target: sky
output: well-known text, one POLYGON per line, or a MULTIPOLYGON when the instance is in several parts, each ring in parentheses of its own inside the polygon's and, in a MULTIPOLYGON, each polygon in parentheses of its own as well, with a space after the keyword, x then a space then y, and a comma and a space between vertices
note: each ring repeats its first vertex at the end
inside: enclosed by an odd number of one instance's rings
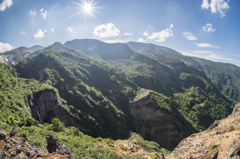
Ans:
POLYGON ((198 57, 219 62, 231 63, 240 66, 240 19, 240 1, 238 0, 140 0, 51 0, 0 0, 0 53, 9 50, 22 46, 29 47, 36 45, 48 46, 56 42, 60 42, 63 44, 74 39, 97 39, 109 43, 119 42, 124 43, 131 41, 138 42, 150 43, 171 48, 185 55, 198 57))

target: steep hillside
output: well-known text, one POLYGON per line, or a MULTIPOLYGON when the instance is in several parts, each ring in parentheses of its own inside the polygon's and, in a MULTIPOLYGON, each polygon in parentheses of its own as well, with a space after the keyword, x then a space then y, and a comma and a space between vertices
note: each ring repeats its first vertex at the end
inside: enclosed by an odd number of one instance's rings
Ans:
POLYGON ((4 63, 9 64, 15 65, 16 64, 21 60, 26 58, 32 54, 32 51, 29 49, 25 47, 21 47, 14 49, 3 53, 1 54, 0 55, 0 62, 4 63))
POLYGON ((203 71, 216 87, 225 95, 236 101, 240 101, 240 91, 239 93, 240 87, 240 68, 234 65, 230 64, 221 63, 217 62, 213 62, 208 60, 192 57, 185 56, 176 51, 172 50, 172 49, 152 44, 137 43, 133 42, 128 42, 130 43, 127 43, 129 47, 135 51, 154 59, 160 62, 167 63, 163 61, 167 61, 169 60, 165 60, 161 54, 170 55, 168 56, 174 57, 180 60, 189 65, 191 65, 203 71))
POLYGON ((239 151, 240 145, 239 147, 240 139, 239 137, 240 133, 240 126, 239 122, 240 118, 239 111, 240 105, 238 104, 231 115, 225 119, 219 121, 215 121, 208 129, 202 132, 194 134, 183 140, 174 150, 171 155, 167 156, 167 159, 178 158, 194 158, 198 157, 207 158, 213 158, 214 155, 216 159, 217 158, 240 158, 239 151))
POLYGON ((64 44, 66 46, 74 49, 79 50, 86 54, 94 57, 97 58, 105 60, 110 60, 125 59, 129 59, 134 52, 125 44, 118 43, 112 44, 106 43, 93 39, 85 39, 79 40, 81 39, 74 39, 76 40, 69 41, 64 44))
POLYGON ((129 116, 128 105, 129 101, 135 97, 138 87, 124 76, 124 74, 120 73, 113 67, 100 61, 95 60, 83 54, 79 54, 79 56, 69 52, 63 52, 48 50, 50 51, 45 51, 32 58, 22 61, 16 65, 16 68, 21 77, 28 78, 34 78, 44 83, 47 83, 57 88, 61 97, 66 100, 66 102, 73 114, 75 122, 81 130, 95 136, 111 136, 115 138, 123 138, 127 137, 132 124, 131 119, 129 116), (81 129, 81 125, 85 128, 81 129))
POLYGON ((217 62, 213 62, 211 61, 198 58, 193 58, 201 64, 205 73, 211 80, 214 84, 222 93, 226 95, 232 99, 237 100, 235 101, 240 101, 240 67, 238 67, 232 64, 223 63, 217 62))
MULTIPOLYGON (((75 127, 69 127, 72 120, 76 120, 78 115, 82 117, 82 119, 79 123, 86 122, 89 129, 96 131, 96 135, 102 133, 107 121, 114 122, 114 117, 117 118, 117 123, 113 123, 118 127, 110 126, 114 129, 114 133, 118 133, 116 130, 121 128, 120 122, 122 122, 118 114, 110 115, 115 110, 107 110, 104 108, 100 109, 99 106, 91 105, 94 109, 92 110, 96 117, 98 112, 105 112, 105 119, 103 118, 100 124, 101 128, 92 121, 96 119, 98 122, 99 118, 95 119, 86 113, 82 116, 81 110, 78 110, 66 104, 66 101, 60 98, 57 90, 53 87, 33 79, 23 79, 18 77, 15 69, 5 64, 0 63, 0 132, 0 158, 18 157, 22 158, 26 157, 33 158, 41 157, 45 159, 60 158, 69 158, 66 156, 60 156, 65 154, 69 155, 73 158, 103 158, 110 159, 114 158, 123 159, 136 159, 151 158, 151 156, 155 156, 161 152, 165 154, 170 154, 167 150, 161 148, 159 144, 143 140, 139 135, 135 134, 128 140, 118 141, 115 143, 112 139, 106 138, 96 138, 86 135, 79 131, 78 125, 71 125, 75 127), (43 125, 39 124, 38 118, 34 104, 36 104, 41 115, 43 115, 44 120, 48 122, 43 125), (57 143, 56 152, 49 149, 57 143), (54 138, 50 139, 51 135, 48 134, 53 134, 57 139, 54 138), (62 119, 63 123, 58 119, 53 117, 58 117, 62 119), (50 122, 46 120, 52 117, 50 122), (55 112, 57 116, 52 116, 55 112), (95 129, 90 129, 92 125, 95 129), (113 118, 109 118, 109 116, 114 116, 113 118), (100 143, 105 146, 99 146, 100 143), (63 126, 68 124, 68 127, 63 126), (58 140, 64 144, 59 143, 58 140), (19 134, 16 130, 20 132, 19 134)), ((112 105, 107 105, 108 101, 104 99, 106 105, 100 105, 112 109, 112 105)), ((90 105, 89 103, 85 103, 84 107, 87 109, 90 105)), ((90 98, 93 90, 88 93, 88 99, 90 98)), ((91 100, 88 101, 93 104, 91 100)))
POLYGON ((222 95, 212 83, 206 76, 203 72, 191 66, 186 65, 182 62, 172 59, 166 55, 164 55, 165 59, 169 59, 167 66, 147 57, 137 53, 135 53, 130 60, 125 60, 109 61, 109 62, 122 70, 126 74, 128 78, 139 86, 139 87, 158 92, 157 94, 153 93, 154 100, 159 102, 160 106, 162 101, 168 100, 167 104, 170 100, 174 106, 183 116, 188 122, 190 122, 195 129, 199 130, 207 128, 213 121, 217 119, 221 119, 227 117, 231 113, 233 106, 233 102, 222 95), (158 93, 162 93, 162 95, 158 95, 158 93))

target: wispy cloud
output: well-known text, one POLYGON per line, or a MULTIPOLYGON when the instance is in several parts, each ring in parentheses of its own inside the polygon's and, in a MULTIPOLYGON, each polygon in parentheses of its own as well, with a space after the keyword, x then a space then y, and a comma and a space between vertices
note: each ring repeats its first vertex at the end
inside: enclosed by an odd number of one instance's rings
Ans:
POLYGON ((40 29, 39 28, 36 34, 34 34, 35 39, 36 38, 43 38, 44 36, 44 32, 40 29))
POLYGON ((127 32, 122 35, 126 36, 130 36, 134 34, 133 33, 129 33, 127 32))
POLYGON ((203 2, 201 6, 202 9, 208 9, 210 8, 212 13, 217 13, 219 12, 222 18, 223 17, 224 17, 226 13, 226 11, 230 8, 228 4, 229 0, 227 0, 225 3, 225 0, 209 0, 211 1, 210 4, 208 0, 203 0, 203 2))
POLYGON ((196 51, 184 52, 185 51, 181 52, 183 55, 188 56, 201 58, 217 62, 221 62, 234 63, 239 66, 240 61, 227 57, 226 57, 223 55, 214 53, 211 51, 196 51))
POLYGON ((24 35, 26 35, 26 33, 22 31, 20 33, 24 35))
POLYGON ((113 23, 108 23, 105 25, 106 24, 99 25, 95 28, 93 34, 100 38, 116 38, 120 36, 121 32, 118 28, 117 29, 113 23))
POLYGON ((7 8, 11 7, 12 3, 13 4, 12 0, 2 0, 2 2, 0 4, 0 11, 3 11, 7 8))
POLYGON ((30 10, 29 14, 33 17, 37 14, 35 13, 37 12, 30 10))
POLYGON ((67 28, 67 31, 72 32, 74 31, 71 26, 67 28))
POLYGON ((183 31, 182 35, 187 39, 190 40, 197 40, 197 39, 193 34, 189 32, 183 31))
POLYGON ((210 44, 206 43, 195 43, 196 46, 206 48, 208 47, 213 48, 220 48, 218 46, 214 46, 210 44))
POLYGON ((44 18, 42 19, 46 19, 47 14, 49 14, 49 13, 46 9, 44 12, 44 8, 43 8, 38 11, 40 11, 39 14, 44 18))
POLYGON ((0 53, 3 52, 8 51, 14 49, 14 47, 8 43, 4 43, 0 42, 0 53))
POLYGON ((146 42, 146 40, 142 38, 140 38, 136 41, 141 42, 146 42))
POLYGON ((146 36, 148 36, 148 39, 155 40, 157 42, 162 42, 166 40, 166 38, 169 38, 174 36, 173 34, 173 30, 172 30, 174 26, 173 25, 172 23, 170 26, 170 27, 158 32, 153 32, 151 35, 146 32, 142 33, 146 36))
POLYGON ((209 23, 206 23, 208 24, 204 24, 206 25, 202 27, 203 31, 206 32, 212 32, 216 30, 217 29, 213 28, 213 25, 209 23))
POLYGON ((214 53, 211 51, 193 51, 193 53, 200 54, 205 54, 214 53))
POLYGON ((54 28, 51 28, 51 31, 54 32, 55 31, 54 28))

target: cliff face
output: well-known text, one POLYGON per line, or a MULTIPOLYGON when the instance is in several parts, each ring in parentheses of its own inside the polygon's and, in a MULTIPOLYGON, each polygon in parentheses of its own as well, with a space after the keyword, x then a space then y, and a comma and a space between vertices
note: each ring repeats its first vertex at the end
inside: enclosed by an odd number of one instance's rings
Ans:
POLYGON ((147 96, 144 97, 132 103, 130 103, 130 107, 131 113, 132 114, 134 118, 134 122, 137 133, 141 134, 145 139, 149 139, 153 140, 157 142, 162 146, 170 150, 174 149, 180 141, 184 138, 183 133, 179 128, 181 128, 181 123, 172 115, 168 113, 164 110, 159 109, 154 101, 147 96))
MULTIPOLYGON (((39 112, 43 119, 44 123, 51 123, 51 120, 54 118, 58 118, 63 122, 65 126, 73 126, 78 128, 82 131, 86 133, 91 133, 89 129, 85 128, 84 126, 79 123, 76 123, 72 116, 67 111, 67 109, 64 109, 59 102, 59 96, 55 90, 46 90, 42 92, 35 95, 36 104, 38 108, 39 112)), ((38 120, 38 117, 37 112, 34 106, 32 106, 31 109, 32 113, 32 117, 38 120)))

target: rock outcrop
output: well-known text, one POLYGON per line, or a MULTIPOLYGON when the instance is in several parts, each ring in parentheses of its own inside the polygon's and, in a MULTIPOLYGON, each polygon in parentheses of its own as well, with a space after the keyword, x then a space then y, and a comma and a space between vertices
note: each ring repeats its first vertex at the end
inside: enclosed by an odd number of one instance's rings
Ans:
POLYGON ((175 118, 175 116, 170 114, 165 111, 158 108, 154 100, 150 99, 146 94, 145 96, 138 100, 130 104, 131 115, 133 115, 134 119, 134 123, 136 128, 136 132, 140 134, 146 139, 156 141, 162 146, 170 150, 174 149, 177 145, 184 137, 183 132, 178 128, 182 127, 180 122, 175 118))
POLYGON ((47 147, 49 153, 56 154, 64 155, 65 154, 70 155, 70 152, 69 151, 64 144, 60 143, 53 135, 50 134, 46 136, 48 146, 47 147))
MULTIPOLYGON (((39 112, 43 119, 44 123, 51 123, 51 120, 54 118, 59 118, 61 122, 63 122, 65 126, 73 126, 80 129, 83 132, 91 134, 91 131, 82 125, 76 122, 70 115, 67 111, 67 110, 62 107, 60 102, 60 98, 57 91, 53 89, 47 89, 34 95, 35 101, 38 108, 39 112)), ((38 117, 36 109, 33 105, 31 108, 32 116, 34 119, 38 120, 38 117)))
POLYGON ((238 138, 235 138, 233 143, 230 147, 229 149, 225 154, 223 158, 224 159, 240 159, 240 137, 236 137, 238 138))
POLYGON ((188 159, 193 158, 199 158, 203 159, 214 158, 225 159, 240 159, 240 136, 239 138, 240 130, 240 118, 239 109, 240 105, 237 104, 232 114, 228 117, 224 119, 217 121, 210 125, 208 129, 202 132, 196 133, 181 141, 171 154, 166 157, 168 159, 173 159, 175 158, 180 159, 184 158, 188 159), (217 145, 213 148, 212 145, 217 145))
POLYGON ((70 159, 70 154, 66 147, 61 143, 54 137, 51 138, 54 138, 56 142, 57 140, 58 149, 58 153, 50 153, 46 151, 46 150, 42 148, 38 148, 33 141, 29 141, 26 135, 19 132, 15 130, 11 130, 10 133, 6 133, 2 131, 0 131, 0 137, 1 135, 0 142, 0 158, 10 158, 29 159, 33 158, 50 159, 56 158, 61 159, 70 159))

